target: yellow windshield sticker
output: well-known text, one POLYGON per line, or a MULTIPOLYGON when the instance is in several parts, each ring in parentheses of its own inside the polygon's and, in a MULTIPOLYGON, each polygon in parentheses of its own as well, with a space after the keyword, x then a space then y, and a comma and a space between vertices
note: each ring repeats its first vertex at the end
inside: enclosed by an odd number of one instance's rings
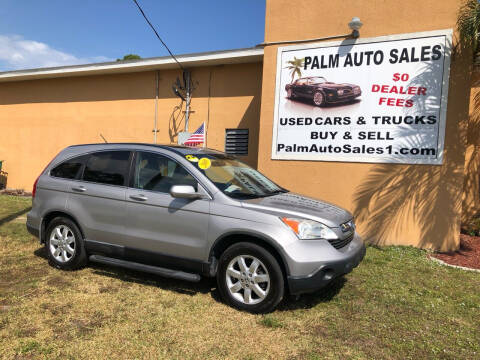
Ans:
POLYGON ((199 161, 197 157, 193 155, 186 155, 185 158, 189 161, 193 162, 197 162, 199 161))
POLYGON ((211 160, 207 158, 201 158, 198 162, 198 167, 203 170, 210 168, 211 164, 211 160))

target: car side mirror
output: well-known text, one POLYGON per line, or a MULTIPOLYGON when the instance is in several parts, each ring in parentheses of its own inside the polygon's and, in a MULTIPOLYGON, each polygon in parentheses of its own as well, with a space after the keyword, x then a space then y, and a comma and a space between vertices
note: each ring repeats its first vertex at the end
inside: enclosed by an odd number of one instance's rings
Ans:
POLYGON ((175 185, 171 187, 170 191, 170 195, 175 198, 196 199, 202 198, 203 196, 199 193, 196 192, 193 186, 189 185, 175 185))

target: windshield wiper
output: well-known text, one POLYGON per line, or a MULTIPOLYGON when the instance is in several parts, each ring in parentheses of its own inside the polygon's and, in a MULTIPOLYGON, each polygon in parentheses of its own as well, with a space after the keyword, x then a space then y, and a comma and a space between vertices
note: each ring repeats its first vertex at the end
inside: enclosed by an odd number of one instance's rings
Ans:
POLYGON ((285 189, 280 189, 278 190, 272 191, 266 194, 265 196, 271 196, 282 193, 286 193, 289 191, 285 189))
POLYGON ((232 193, 230 194, 226 193, 226 195, 228 195, 230 197, 241 200, 244 199, 251 199, 260 198, 265 196, 267 195, 254 194, 250 194, 236 193, 238 194, 232 193))

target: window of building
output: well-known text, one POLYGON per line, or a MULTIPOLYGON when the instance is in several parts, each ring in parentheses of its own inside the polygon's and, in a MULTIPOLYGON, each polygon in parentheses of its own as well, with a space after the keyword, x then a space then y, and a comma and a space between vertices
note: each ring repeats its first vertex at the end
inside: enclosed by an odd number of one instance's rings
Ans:
POLYGON ((248 149, 249 129, 226 129, 225 144, 225 153, 233 155, 248 155, 248 149))
POLYGON ((182 166, 175 161, 158 154, 146 152, 138 152, 135 161, 134 187, 140 189, 148 190, 165 193, 169 193, 172 186, 177 185, 192 185, 197 191, 197 182, 189 172, 182 166))
POLYGON ((97 183, 122 186, 125 185, 125 181, 128 175, 130 152, 128 151, 105 151, 91 154, 86 164, 83 176, 83 180, 97 183))

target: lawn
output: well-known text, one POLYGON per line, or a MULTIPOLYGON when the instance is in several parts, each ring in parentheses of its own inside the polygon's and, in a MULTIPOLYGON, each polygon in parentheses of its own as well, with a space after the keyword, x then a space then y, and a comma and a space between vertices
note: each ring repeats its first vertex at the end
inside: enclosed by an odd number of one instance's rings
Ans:
POLYGON ((43 248, 25 229, 26 213, 32 203, 29 198, 0 196, 0 358, 20 358, 105 359, 109 358, 238 359, 268 358, 287 359, 480 359, 480 274, 444 267, 426 259, 424 251, 406 247, 368 248, 366 257, 359 267, 324 291, 301 297, 299 301, 286 299, 275 312, 264 316, 242 313, 226 306, 219 300, 214 281, 206 279, 196 284, 171 280, 126 270, 95 265, 73 272, 62 272, 47 265, 43 248))

